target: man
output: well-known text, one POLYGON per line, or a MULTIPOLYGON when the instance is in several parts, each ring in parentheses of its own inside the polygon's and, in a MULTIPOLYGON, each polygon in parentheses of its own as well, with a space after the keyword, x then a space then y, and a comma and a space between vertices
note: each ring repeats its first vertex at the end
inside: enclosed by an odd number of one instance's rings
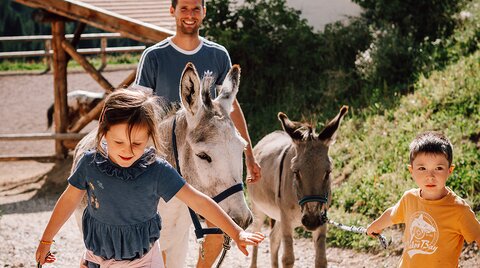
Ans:
MULTIPOLYGON (((172 0, 170 12, 176 21, 176 34, 145 50, 140 60, 135 85, 152 88, 156 94, 163 97, 170 102, 180 101, 179 90, 179 85, 181 74, 187 62, 193 62, 200 76, 210 72, 216 80, 215 85, 221 85, 232 64, 227 50, 222 46, 199 36, 199 29, 206 14, 206 9, 203 0, 172 0)), ((260 167, 255 161, 244 115, 237 100, 235 100, 231 117, 234 124, 242 136, 248 143, 245 152, 245 158, 247 170, 247 183, 253 183, 260 179, 260 167)), ((199 258, 198 267, 210 267, 218 254, 223 240, 221 235, 208 235, 206 241, 209 245, 216 244, 216 248, 205 248, 205 259, 199 258), (210 243, 213 239, 217 242, 210 243)), ((216 96, 216 90, 212 87, 210 96, 216 96)))

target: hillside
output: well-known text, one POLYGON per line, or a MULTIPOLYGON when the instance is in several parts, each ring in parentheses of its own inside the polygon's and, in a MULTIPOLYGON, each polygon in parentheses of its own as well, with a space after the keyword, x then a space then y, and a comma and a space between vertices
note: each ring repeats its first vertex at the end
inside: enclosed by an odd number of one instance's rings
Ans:
MULTIPOLYGON (((331 216, 348 224, 366 225, 381 214, 384 209, 394 204, 405 190, 415 186, 406 169, 408 162, 408 144, 418 133, 428 130, 441 131, 449 137, 454 146, 454 157, 455 171, 447 183, 457 194, 466 199, 480 219, 480 63, 480 50, 472 55, 461 59, 457 62, 441 71, 434 72, 428 77, 421 77, 415 86, 414 93, 404 96, 398 97, 398 103, 394 108, 385 110, 380 114, 375 114, 367 110, 360 111, 351 106, 352 111, 342 125, 337 143, 333 145, 331 155, 335 163, 334 177, 340 180, 334 190, 334 206, 331 216)), ((355 235, 346 234, 334 229, 329 229, 336 234, 328 235, 332 244, 363 248, 375 245, 375 241, 355 235)))

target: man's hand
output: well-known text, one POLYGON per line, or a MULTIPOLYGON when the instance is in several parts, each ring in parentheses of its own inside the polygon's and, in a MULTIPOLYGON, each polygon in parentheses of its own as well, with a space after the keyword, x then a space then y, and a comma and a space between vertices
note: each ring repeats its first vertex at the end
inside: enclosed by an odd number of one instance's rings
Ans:
POLYGON ((256 161, 253 155, 249 155, 251 156, 246 156, 246 161, 247 173, 246 182, 249 183, 254 183, 261 179, 261 169, 257 162, 256 161))

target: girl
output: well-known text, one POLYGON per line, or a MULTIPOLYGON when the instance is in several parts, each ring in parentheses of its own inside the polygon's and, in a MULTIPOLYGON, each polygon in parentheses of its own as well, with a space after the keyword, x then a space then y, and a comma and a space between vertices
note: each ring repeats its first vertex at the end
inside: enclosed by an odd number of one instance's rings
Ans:
POLYGON ((158 136, 158 98, 139 90, 117 90, 107 97, 100 120, 96 140, 96 149, 85 153, 68 180, 69 184, 57 203, 36 251, 36 260, 41 264, 55 261, 55 257, 49 251, 55 235, 71 215, 87 192, 88 205, 83 214, 83 237, 87 250, 84 256, 88 267, 125 267, 163 267, 163 261, 158 240, 160 235, 161 220, 156 208, 161 197, 167 202, 174 196, 218 226, 235 241, 240 250, 247 256, 246 245, 257 245, 265 238, 262 234, 245 232, 237 225, 227 215, 213 200, 194 189, 164 160, 157 157, 156 150, 160 144, 158 136), (152 140, 155 148, 146 145, 152 140))

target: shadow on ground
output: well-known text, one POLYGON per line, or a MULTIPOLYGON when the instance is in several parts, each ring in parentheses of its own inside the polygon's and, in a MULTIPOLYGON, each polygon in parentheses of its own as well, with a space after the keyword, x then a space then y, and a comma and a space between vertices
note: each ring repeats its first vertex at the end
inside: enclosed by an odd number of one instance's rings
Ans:
POLYGON ((68 156, 65 160, 56 161, 50 170, 44 174, 37 175, 28 179, 24 179, 19 182, 13 182, 0 187, 0 214, 28 213, 51 210, 56 201, 67 185, 67 179, 69 175, 72 164, 72 156, 68 156))

